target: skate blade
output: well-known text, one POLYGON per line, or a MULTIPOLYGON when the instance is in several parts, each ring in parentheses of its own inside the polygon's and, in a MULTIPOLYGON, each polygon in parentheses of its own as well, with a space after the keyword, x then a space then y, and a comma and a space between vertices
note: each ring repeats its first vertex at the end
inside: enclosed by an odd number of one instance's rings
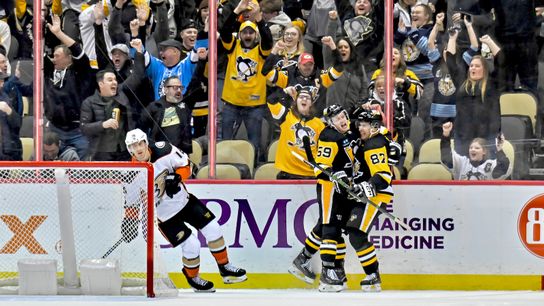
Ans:
POLYGON ((247 275, 244 275, 239 277, 231 276, 226 276, 222 277, 225 284, 230 284, 239 283, 243 282, 247 280, 247 275))
POLYGON ((361 287, 363 292, 381 292, 381 286, 380 284, 376 284, 374 285, 362 285, 361 287))
POLYGON ((319 292, 341 292, 343 289, 343 285, 333 285, 322 283, 320 282, 319 288, 319 292))
POLYGON ((217 289, 213 288, 206 290, 201 290, 193 288, 192 288, 195 293, 213 293, 217 291, 215 290, 217 289))
POLYGON ((292 266, 288 268, 288 272, 300 280, 306 283, 311 285, 314 283, 315 279, 310 278, 305 275, 295 267, 292 266))

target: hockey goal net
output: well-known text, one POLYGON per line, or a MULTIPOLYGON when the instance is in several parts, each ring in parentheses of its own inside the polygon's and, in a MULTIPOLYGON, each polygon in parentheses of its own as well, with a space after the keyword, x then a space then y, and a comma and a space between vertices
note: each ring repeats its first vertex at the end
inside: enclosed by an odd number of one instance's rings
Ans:
POLYGON ((159 248, 154 240, 155 232, 153 192, 153 166, 146 163, 31 162, 9 163, 0 162, 0 293, 9 293, 18 288, 21 274, 18 268, 18 261, 25 259, 40 261, 44 259, 56 261, 59 294, 76 294, 81 286, 81 268, 83 260, 95 259, 115 262, 120 271, 122 283, 121 294, 146 294, 151 297, 157 295, 177 295, 177 290, 170 280, 159 258, 159 248), (122 227, 127 218, 131 220, 125 224, 124 236, 134 238, 129 242, 123 238, 122 227))

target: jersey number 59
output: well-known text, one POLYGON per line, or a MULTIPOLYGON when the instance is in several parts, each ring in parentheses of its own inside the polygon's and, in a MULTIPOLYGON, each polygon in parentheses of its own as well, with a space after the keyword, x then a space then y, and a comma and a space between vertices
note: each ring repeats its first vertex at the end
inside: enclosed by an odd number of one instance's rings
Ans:
POLYGON ((330 147, 318 147, 317 157, 322 157, 329 158, 331 156, 332 150, 330 147))

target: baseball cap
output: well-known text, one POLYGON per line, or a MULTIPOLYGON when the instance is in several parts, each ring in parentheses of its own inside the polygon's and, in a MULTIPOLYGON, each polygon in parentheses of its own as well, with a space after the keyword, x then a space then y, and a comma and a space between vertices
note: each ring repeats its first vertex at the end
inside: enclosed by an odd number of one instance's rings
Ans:
POLYGON ((311 54, 305 52, 301 54, 300 55, 298 61, 299 65, 303 65, 309 62, 314 63, 315 63, 314 58, 311 54))
POLYGON ((178 41, 173 39, 167 39, 169 40, 162 41, 159 45, 160 48, 164 48, 171 47, 176 48, 181 51, 183 51, 183 48, 181 42, 178 41))
POLYGON ((256 24, 250 21, 245 21, 240 25, 239 32, 242 32, 245 28, 250 27, 256 32, 258 32, 258 29, 256 24))
POLYGON ((129 49, 127 45, 122 43, 119 43, 112 46, 111 52, 113 53, 114 50, 119 50, 124 53, 128 55, 129 53, 129 49))

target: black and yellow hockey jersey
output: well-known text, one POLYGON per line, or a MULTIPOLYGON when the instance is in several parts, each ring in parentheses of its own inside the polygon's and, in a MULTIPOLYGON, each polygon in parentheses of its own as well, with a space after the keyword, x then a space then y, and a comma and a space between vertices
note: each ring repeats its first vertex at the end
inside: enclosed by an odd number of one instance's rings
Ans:
POLYGON ((312 156, 316 156, 318 139, 325 126, 323 122, 318 117, 312 117, 307 119, 301 118, 295 115, 292 109, 288 109, 280 103, 268 104, 272 117, 280 122, 280 127, 281 131, 279 139, 275 161, 275 167, 284 172, 291 174, 308 177, 312 177, 315 175, 313 169, 306 164, 295 157, 291 152, 292 151, 306 157, 307 160, 311 160, 314 158, 306 155, 302 138, 305 134, 309 137, 312 156))
MULTIPOLYGON (((352 148, 350 145, 350 139, 348 134, 342 134, 333 128, 328 126, 322 131, 322 132, 319 138, 318 143, 316 159, 316 163, 320 165, 323 168, 328 170, 332 173, 340 171, 345 171, 348 177, 352 177, 353 173, 354 157, 352 148)), ((319 180, 330 180, 327 176, 319 170, 315 169, 315 173, 319 180)))
POLYGON ((377 194, 373 202, 380 202, 389 203, 393 195, 393 191, 391 186, 392 174, 389 164, 388 166, 389 139, 381 133, 377 133, 365 141, 364 141, 354 149, 358 167, 358 172, 355 176, 355 183, 366 181, 370 182, 375 186, 377 194))

